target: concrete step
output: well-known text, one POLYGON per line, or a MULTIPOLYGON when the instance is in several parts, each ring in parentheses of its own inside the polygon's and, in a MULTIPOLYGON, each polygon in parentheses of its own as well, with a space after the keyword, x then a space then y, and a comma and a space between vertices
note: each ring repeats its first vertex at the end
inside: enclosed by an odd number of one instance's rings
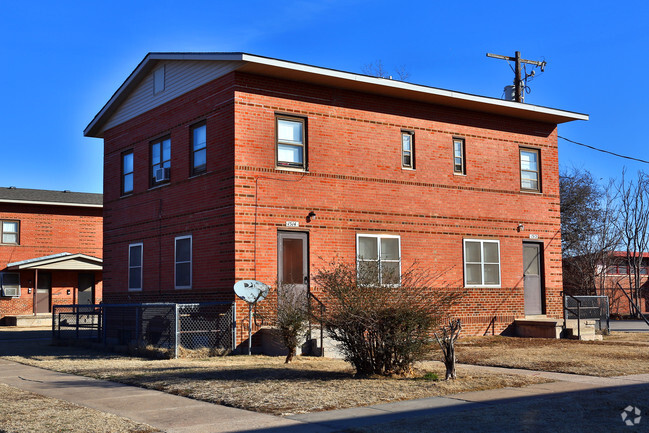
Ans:
POLYGON ((35 327, 52 326, 52 314, 38 314, 36 315, 28 315, 6 316, 4 318, 4 322, 6 326, 27 327, 35 327))

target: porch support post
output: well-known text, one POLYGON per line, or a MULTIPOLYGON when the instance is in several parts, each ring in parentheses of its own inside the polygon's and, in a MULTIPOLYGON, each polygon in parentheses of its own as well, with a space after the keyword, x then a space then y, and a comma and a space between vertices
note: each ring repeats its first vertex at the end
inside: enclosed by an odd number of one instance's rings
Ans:
POLYGON ((37 297, 38 277, 38 269, 35 269, 35 274, 33 292, 32 291, 33 297, 33 315, 37 315, 37 297))

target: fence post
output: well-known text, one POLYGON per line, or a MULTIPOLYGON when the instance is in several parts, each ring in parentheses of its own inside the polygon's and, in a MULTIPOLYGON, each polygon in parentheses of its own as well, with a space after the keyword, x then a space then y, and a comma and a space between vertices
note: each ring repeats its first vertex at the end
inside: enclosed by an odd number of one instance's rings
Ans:
POLYGON ((53 306, 52 319, 52 342, 53 340, 54 342, 56 333, 55 332, 55 325, 56 321, 55 319, 56 315, 56 311, 57 307, 56 305, 53 306))
POLYGON ((179 337, 180 330, 179 328, 180 324, 179 313, 179 308, 178 303, 174 304, 175 314, 175 335, 174 354, 174 358, 178 359, 179 337))

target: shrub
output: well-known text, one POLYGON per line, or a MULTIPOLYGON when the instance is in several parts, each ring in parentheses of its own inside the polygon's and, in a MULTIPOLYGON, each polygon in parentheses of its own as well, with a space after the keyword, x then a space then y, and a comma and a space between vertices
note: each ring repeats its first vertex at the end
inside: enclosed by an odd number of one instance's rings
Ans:
POLYGON ((355 266, 334 261, 316 274, 312 280, 322 289, 327 308, 322 317, 316 318, 323 323, 330 337, 337 342, 346 360, 352 364, 358 375, 403 375, 411 372, 413 363, 424 358, 430 352, 433 343, 432 334, 451 307, 461 295, 460 291, 437 287, 435 283, 440 276, 414 266, 401 275, 387 275, 383 271, 381 281, 393 281, 397 284, 378 284, 379 280, 375 274, 379 270, 367 267, 357 270, 355 266))
POLYGON ((307 330, 309 316, 307 295, 305 291, 298 288, 294 285, 286 284, 278 285, 277 298, 276 325, 282 338, 283 343, 288 350, 288 354, 284 363, 290 363, 295 355, 300 338, 307 330))

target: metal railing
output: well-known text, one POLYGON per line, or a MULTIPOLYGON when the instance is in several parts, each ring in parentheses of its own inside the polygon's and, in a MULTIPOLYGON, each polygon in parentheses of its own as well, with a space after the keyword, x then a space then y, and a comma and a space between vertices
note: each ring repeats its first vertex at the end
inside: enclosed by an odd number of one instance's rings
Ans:
POLYGON ((207 351, 210 355, 228 353, 236 349, 236 337, 235 306, 234 302, 210 302, 190 304, 158 303, 126 304, 73 305, 57 305, 53 306, 52 325, 52 340, 65 341, 76 340, 102 343, 106 346, 126 346, 130 348, 159 351, 173 357, 184 356, 191 356, 191 351, 207 351))
POLYGON ((578 319, 578 333, 580 333, 580 327, 581 319, 588 319, 595 320, 598 326, 599 330, 604 330, 610 333, 610 321, 609 300, 607 296, 591 296, 571 295, 563 294, 564 318, 564 330, 565 328, 567 319, 578 319))
POLYGON ((563 325, 564 333, 567 328, 567 318, 569 312, 575 315, 577 319, 578 339, 581 340, 581 301, 575 297, 571 295, 566 294, 562 291, 563 301, 563 313, 564 323, 563 325), (577 305, 577 310, 576 312, 572 309, 568 307, 567 299, 571 299, 575 301, 577 305))

